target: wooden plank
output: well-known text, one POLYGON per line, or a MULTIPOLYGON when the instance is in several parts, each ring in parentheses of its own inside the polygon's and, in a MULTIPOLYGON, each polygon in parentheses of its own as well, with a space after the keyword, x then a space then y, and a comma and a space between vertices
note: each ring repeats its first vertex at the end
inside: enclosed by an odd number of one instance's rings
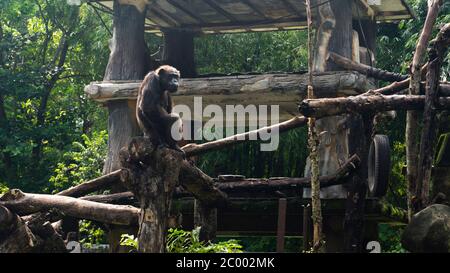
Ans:
POLYGON ((228 12, 223 9, 217 4, 211 0, 203 0, 206 4, 213 8, 218 14, 220 14, 225 17, 232 22, 234 22, 238 21, 235 17, 228 12))
POLYGON ((278 215, 277 236, 277 252, 280 253, 284 252, 284 248, 286 227, 286 217, 287 203, 287 199, 285 198, 281 198, 279 199, 278 208, 278 215))

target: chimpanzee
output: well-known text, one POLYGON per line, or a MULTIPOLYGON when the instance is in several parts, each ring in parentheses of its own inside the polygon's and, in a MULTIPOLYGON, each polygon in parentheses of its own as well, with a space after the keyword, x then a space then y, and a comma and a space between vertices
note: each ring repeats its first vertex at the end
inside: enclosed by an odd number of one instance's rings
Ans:
POLYGON ((155 70, 147 74, 142 83, 139 90, 137 102, 136 113, 138 123, 145 136, 149 137, 153 144, 159 147, 167 147, 184 153, 177 144, 172 135, 171 130, 174 124, 180 133, 182 129, 182 122, 180 116, 172 111, 173 105, 170 93, 175 93, 178 89, 180 77, 180 72, 172 66, 164 65, 155 70))

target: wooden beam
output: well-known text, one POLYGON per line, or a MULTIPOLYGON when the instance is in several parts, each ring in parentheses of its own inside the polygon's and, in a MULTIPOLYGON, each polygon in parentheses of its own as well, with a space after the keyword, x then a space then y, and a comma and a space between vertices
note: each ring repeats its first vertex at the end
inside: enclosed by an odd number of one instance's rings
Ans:
POLYGON ((301 13, 299 9, 288 0, 281 0, 281 1, 286 8, 286 9, 289 13, 292 9, 297 15, 297 16, 302 17, 305 15, 301 13))
MULTIPOLYGON (((424 107, 425 99, 425 95, 393 95, 389 96, 377 95, 371 96, 356 96, 344 98, 311 99, 302 101, 299 107, 299 112, 308 117, 312 117, 321 118, 329 116, 335 116, 346 113, 363 113, 367 114, 371 113, 382 112, 393 110, 422 110, 424 107)), ((450 108, 450 98, 446 97, 440 97, 436 104, 436 108, 442 110, 450 108)))
MULTIPOLYGON (((262 74, 258 75, 246 75, 215 77, 182 79, 179 90, 174 96, 176 100, 176 96, 213 95, 220 95, 226 97, 233 95, 256 92, 262 93, 269 92, 283 93, 284 94, 291 92, 296 95, 305 96, 307 88, 307 74, 262 74)), ((374 87, 367 79, 364 75, 356 72, 346 71, 337 71, 335 72, 329 72, 315 73, 313 82, 315 87, 315 92, 320 96, 326 96, 334 97, 340 95, 348 95, 362 93, 374 87)), ((108 82, 94 82, 85 87, 85 92, 90 98, 99 102, 103 102, 111 100, 134 99, 137 97, 137 92, 141 82, 139 81, 110 81, 108 82)))

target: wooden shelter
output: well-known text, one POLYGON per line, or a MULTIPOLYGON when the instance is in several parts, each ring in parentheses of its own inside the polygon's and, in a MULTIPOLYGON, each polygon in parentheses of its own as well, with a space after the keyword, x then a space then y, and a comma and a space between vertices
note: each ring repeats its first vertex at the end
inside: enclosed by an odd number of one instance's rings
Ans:
MULTIPOLYGON (((305 93, 307 82, 306 74, 282 74, 238 75, 218 77, 200 77, 195 70, 194 45, 194 36, 212 34, 303 29, 307 25, 304 0, 118 0, 114 1, 93 1, 96 7, 114 15, 114 33, 111 43, 111 54, 103 82, 93 82, 84 89, 88 96, 109 108, 109 153, 104 169, 105 174, 119 169, 119 152, 132 138, 140 133, 135 120, 135 100, 140 81, 149 70, 154 68, 144 41, 144 31, 165 36, 161 63, 172 65, 180 69, 183 79, 180 93, 175 98, 175 102, 192 105, 193 96, 202 96, 205 103, 226 104, 253 104, 280 105, 281 122, 297 114, 296 103, 305 93)), ((317 30, 314 85, 317 97, 339 97, 362 93, 374 87, 374 82, 365 75, 354 71, 343 71, 335 64, 327 59, 327 52, 331 51, 357 62, 372 64, 376 59, 376 35, 377 23, 388 22, 411 18, 412 12, 403 0, 382 1, 370 0, 313 0, 313 15, 317 30)), ((326 131, 319 147, 321 175, 331 175, 351 154, 363 154, 361 166, 355 175, 355 181, 364 181, 367 177, 367 141, 362 120, 345 116, 320 118, 317 123, 319 131, 326 131)), ((366 193, 359 182, 349 190, 338 185, 322 190, 323 198, 344 199, 366 193)), ((325 222, 324 231, 328 236, 328 250, 342 250, 342 232, 340 224, 336 231, 336 221, 325 222)), ((364 213, 364 198, 360 198, 346 219, 360 223, 364 213)), ((357 236, 363 232, 361 224, 355 224, 356 230, 352 227, 344 231, 345 236, 357 236)), ((362 247, 348 243, 347 250, 362 247)), ((342 222, 344 211, 337 220, 342 222)), ((305 176, 309 174, 308 165, 305 176)))

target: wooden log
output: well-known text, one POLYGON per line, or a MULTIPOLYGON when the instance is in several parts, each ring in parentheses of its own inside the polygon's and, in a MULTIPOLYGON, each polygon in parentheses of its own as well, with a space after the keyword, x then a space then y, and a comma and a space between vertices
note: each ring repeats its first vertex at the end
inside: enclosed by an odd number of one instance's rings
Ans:
MULTIPOLYGON (((310 176, 305 178, 281 178, 259 179, 247 179, 240 181, 230 181, 226 183, 220 183, 216 186, 221 190, 228 193, 242 189, 261 190, 273 190, 271 191, 282 190, 294 186, 311 187, 311 180, 310 176)), ((333 175, 321 176, 319 177, 320 187, 328 187, 336 185, 344 184, 346 179, 357 169, 361 161, 359 157, 355 154, 348 159, 333 175)))
POLYGON ((438 89, 441 72, 441 67, 445 57, 448 48, 450 44, 450 24, 446 24, 440 31, 435 40, 432 41, 429 53, 429 61, 428 72, 426 76, 426 88, 425 103, 423 115, 423 127, 421 136, 419 152, 418 173, 416 180, 416 185, 415 193, 417 198, 418 204, 413 206, 418 212, 429 205, 429 201, 432 165, 433 163, 434 150, 438 129, 438 121, 436 116, 437 112, 436 110, 438 102, 438 89))
MULTIPOLYGON (((299 112, 308 117, 312 116, 317 118, 321 118, 329 116, 333 116, 345 113, 371 113, 382 112, 392 110, 420 110, 424 108, 425 96, 421 95, 393 95, 389 96, 378 95, 374 96, 356 96, 344 98, 331 98, 319 99, 305 100, 299 105, 299 112)), ((440 97, 437 103, 437 109, 448 109, 450 106, 450 98, 444 97, 440 97)))
POLYGON ((275 125, 264 127, 263 128, 240 134, 235 135, 214 141, 209 142, 201 144, 190 143, 182 147, 183 151, 185 151, 187 157, 194 156, 216 149, 223 148, 253 139, 257 139, 257 136, 261 133, 269 133, 273 130, 278 130, 279 133, 287 132, 288 131, 306 125, 307 119, 303 117, 295 117, 289 120, 275 125))
POLYGON ((111 186, 116 182, 120 181, 120 176, 121 170, 119 169, 107 174, 97 178, 82 183, 60 192, 55 194, 57 195, 75 197, 80 197, 92 193, 96 191, 103 190, 111 186))
POLYGON ((4 206, 0 205, 0 253, 23 253, 32 252, 38 243, 38 240, 31 231, 26 225, 23 220, 14 213, 4 206))
POLYGON ((0 198, 0 205, 4 206, 18 214, 23 215, 54 209, 61 211, 65 215, 77 218, 97 221, 110 224, 124 225, 128 226, 137 224, 139 209, 129 206, 124 206, 98 203, 90 201, 82 200, 76 198, 64 196, 41 194, 24 193, 16 189, 12 189, 0 198))
MULTIPOLYGON (((255 193, 259 191, 269 193, 275 196, 275 192, 280 191, 288 190, 294 187, 311 187, 311 177, 300 178, 280 177, 274 177, 272 178, 252 178, 232 179, 224 181, 215 182, 214 184, 215 188, 229 195, 246 191, 255 193)), ((360 158, 355 154, 348 159, 334 174, 319 177, 321 188, 324 188, 336 185, 347 183, 347 180, 360 165, 360 158)), ((132 192, 125 192, 121 193, 104 195, 96 195, 83 197, 80 199, 105 203, 118 203, 123 201, 130 202, 135 202, 134 195, 132 192)), ((174 198, 180 198, 192 196, 192 195, 181 187, 177 187, 174 191, 174 198)))
MULTIPOLYGON (((411 219, 413 213, 412 202, 415 193, 418 171, 418 152, 419 145, 418 141, 419 123, 419 113, 416 111, 408 111, 406 118, 406 127, 405 132, 406 152, 407 172, 406 176, 407 186, 407 202, 409 215, 409 219, 411 219)), ((440 0, 430 0, 428 3, 428 10, 425 22, 417 44, 411 65, 409 88, 409 95, 417 95, 420 93, 421 71, 422 62, 428 43, 430 39, 434 24, 437 18, 442 1, 440 0)))
POLYGON ((345 69, 356 71, 365 75, 378 79, 392 82, 395 81, 400 81, 404 80, 408 78, 408 76, 397 73, 390 72, 367 65, 353 61, 352 60, 339 55, 333 52, 329 52, 328 58, 341 67, 345 69))
MULTIPOLYGON (((175 103, 187 96, 195 96, 199 95, 208 96, 223 96, 223 98, 228 100, 231 95, 248 94, 274 93, 278 95, 282 94, 291 93, 297 96, 306 96, 308 74, 262 74, 260 75, 243 75, 201 78, 183 78, 180 85, 179 90, 174 96, 175 103)), ((314 73, 314 80, 313 82, 317 95, 323 97, 334 97, 340 95, 357 94, 374 87, 371 83, 367 81, 366 77, 357 72, 345 71, 336 71, 334 72, 320 72, 314 73)), ((113 100, 132 99, 136 99, 139 86, 142 81, 106 81, 102 82, 94 82, 84 88, 84 92, 92 99, 99 102, 103 102, 113 100)))
POLYGON ((132 192, 122 192, 120 193, 109 194, 103 195, 94 195, 81 197, 80 199, 85 200, 102 203, 117 204, 121 204, 125 203, 126 204, 130 204, 136 201, 132 192))

